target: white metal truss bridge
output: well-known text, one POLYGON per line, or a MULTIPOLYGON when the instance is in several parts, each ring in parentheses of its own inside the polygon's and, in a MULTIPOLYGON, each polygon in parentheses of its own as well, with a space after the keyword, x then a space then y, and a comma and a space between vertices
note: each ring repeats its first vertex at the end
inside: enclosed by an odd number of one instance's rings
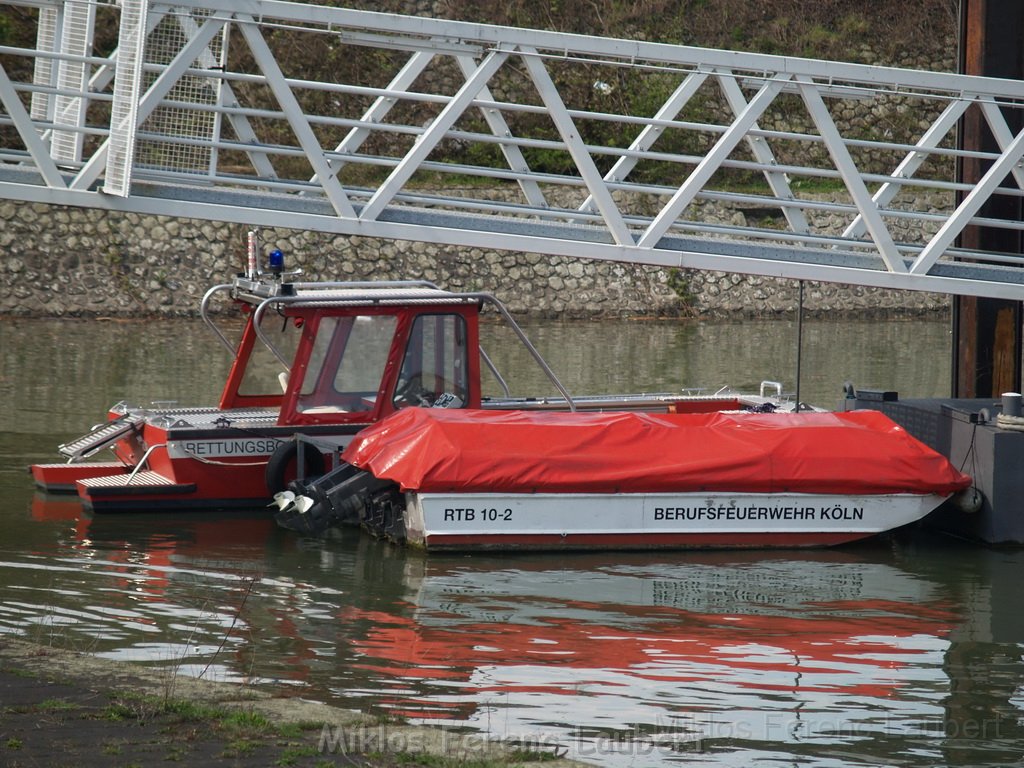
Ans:
POLYGON ((18 0, 0 5, 37 19, 36 47, 0 46, 0 198, 494 249, 1024 300, 1024 256, 960 248, 962 234, 977 227, 1022 237, 1023 221, 990 213, 1024 196, 1024 133, 1010 128, 1024 124, 1024 82, 583 36, 265 0, 122 0, 117 5, 87 0, 18 0), (995 138, 993 151, 958 150, 957 127, 972 112, 995 138), (955 169, 966 162, 982 168, 977 184, 957 183, 955 169), (339 61, 345 77, 327 82, 312 64, 339 61), (116 42, 98 51, 95 31, 117 27, 116 42), (726 223, 707 224, 710 208, 726 223))

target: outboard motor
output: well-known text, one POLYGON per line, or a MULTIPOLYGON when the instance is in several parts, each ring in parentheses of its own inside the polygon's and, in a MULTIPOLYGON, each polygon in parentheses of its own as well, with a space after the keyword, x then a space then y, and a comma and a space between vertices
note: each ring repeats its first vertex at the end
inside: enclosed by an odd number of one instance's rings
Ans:
MULTIPOLYGON (((325 475, 308 482, 296 480, 289 484, 289 489, 294 495, 294 501, 281 509, 275 515, 276 522, 284 528, 306 534, 319 534, 334 526, 346 525, 353 526, 366 525, 381 515, 372 511, 383 502, 392 507, 393 496, 401 497, 398 487, 391 481, 378 479, 368 472, 345 462, 325 475)), ((370 529, 380 536, 386 532, 370 529)))

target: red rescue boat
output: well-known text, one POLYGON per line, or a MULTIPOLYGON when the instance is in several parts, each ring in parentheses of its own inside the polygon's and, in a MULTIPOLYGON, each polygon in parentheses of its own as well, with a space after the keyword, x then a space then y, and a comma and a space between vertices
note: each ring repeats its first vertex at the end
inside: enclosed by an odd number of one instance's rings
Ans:
POLYGON ((678 392, 571 397, 501 303, 488 293, 446 291, 426 282, 300 283, 284 272, 281 253, 272 251, 265 272, 257 268, 258 244, 252 234, 248 272, 206 292, 200 315, 234 359, 217 406, 115 405, 104 423, 58 449, 68 461, 31 467, 37 485, 48 493, 73 492, 94 512, 254 508, 275 499, 283 526, 311 533, 336 524, 359 524, 375 534, 430 549, 740 547, 829 545, 854 540, 916 521, 972 481, 879 413, 807 413, 782 397, 781 385, 764 382, 758 394, 678 392), (486 305, 503 317, 559 393, 552 397, 515 397, 479 344, 479 317, 486 305), (238 342, 230 341, 210 309, 219 296, 235 303, 246 320, 238 342), (487 370, 504 394, 486 396, 481 379, 487 370), (91 460, 108 448, 115 461, 91 460))
POLYGON ((970 487, 972 480, 883 414, 874 411, 783 413, 718 412, 709 414, 488 412, 480 410, 408 409, 361 432, 342 454, 345 464, 316 481, 292 486, 298 494, 277 517, 285 527, 312 532, 334 524, 359 524, 385 536, 429 549, 581 549, 822 546, 849 542, 918 521, 952 495, 970 487))

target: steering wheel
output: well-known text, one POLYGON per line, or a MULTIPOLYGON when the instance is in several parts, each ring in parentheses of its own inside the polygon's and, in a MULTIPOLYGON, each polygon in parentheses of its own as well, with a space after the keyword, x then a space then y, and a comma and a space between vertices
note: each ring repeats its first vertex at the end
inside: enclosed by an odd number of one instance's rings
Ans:
POLYGON ((422 380, 421 375, 417 374, 412 376, 403 383, 401 381, 396 388, 394 398, 396 404, 400 403, 406 405, 429 407, 433 401, 432 393, 425 389, 422 384, 422 380))

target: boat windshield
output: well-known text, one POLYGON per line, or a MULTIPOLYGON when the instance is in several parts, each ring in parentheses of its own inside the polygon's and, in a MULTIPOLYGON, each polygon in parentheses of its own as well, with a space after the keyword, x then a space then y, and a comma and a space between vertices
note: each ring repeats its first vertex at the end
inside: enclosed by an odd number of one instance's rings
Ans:
MULTIPOLYGON (((281 364, 269 347, 262 343, 255 342, 253 346, 238 391, 240 395, 247 397, 275 395, 279 397, 286 384, 286 376, 282 371, 281 364)), ((287 360, 293 358, 301 333, 301 326, 290 319, 267 313, 261 320, 261 331, 287 360)))
POLYGON ((297 410, 302 413, 318 414, 354 412, 372 410, 375 404, 397 323, 396 317, 388 315, 357 315, 337 317, 324 316, 319 319, 313 346, 298 395, 297 410))
POLYGON ((414 405, 427 406, 463 407, 468 399, 468 356, 466 323, 462 315, 450 314, 418 315, 411 329, 392 403, 398 408, 414 405))

